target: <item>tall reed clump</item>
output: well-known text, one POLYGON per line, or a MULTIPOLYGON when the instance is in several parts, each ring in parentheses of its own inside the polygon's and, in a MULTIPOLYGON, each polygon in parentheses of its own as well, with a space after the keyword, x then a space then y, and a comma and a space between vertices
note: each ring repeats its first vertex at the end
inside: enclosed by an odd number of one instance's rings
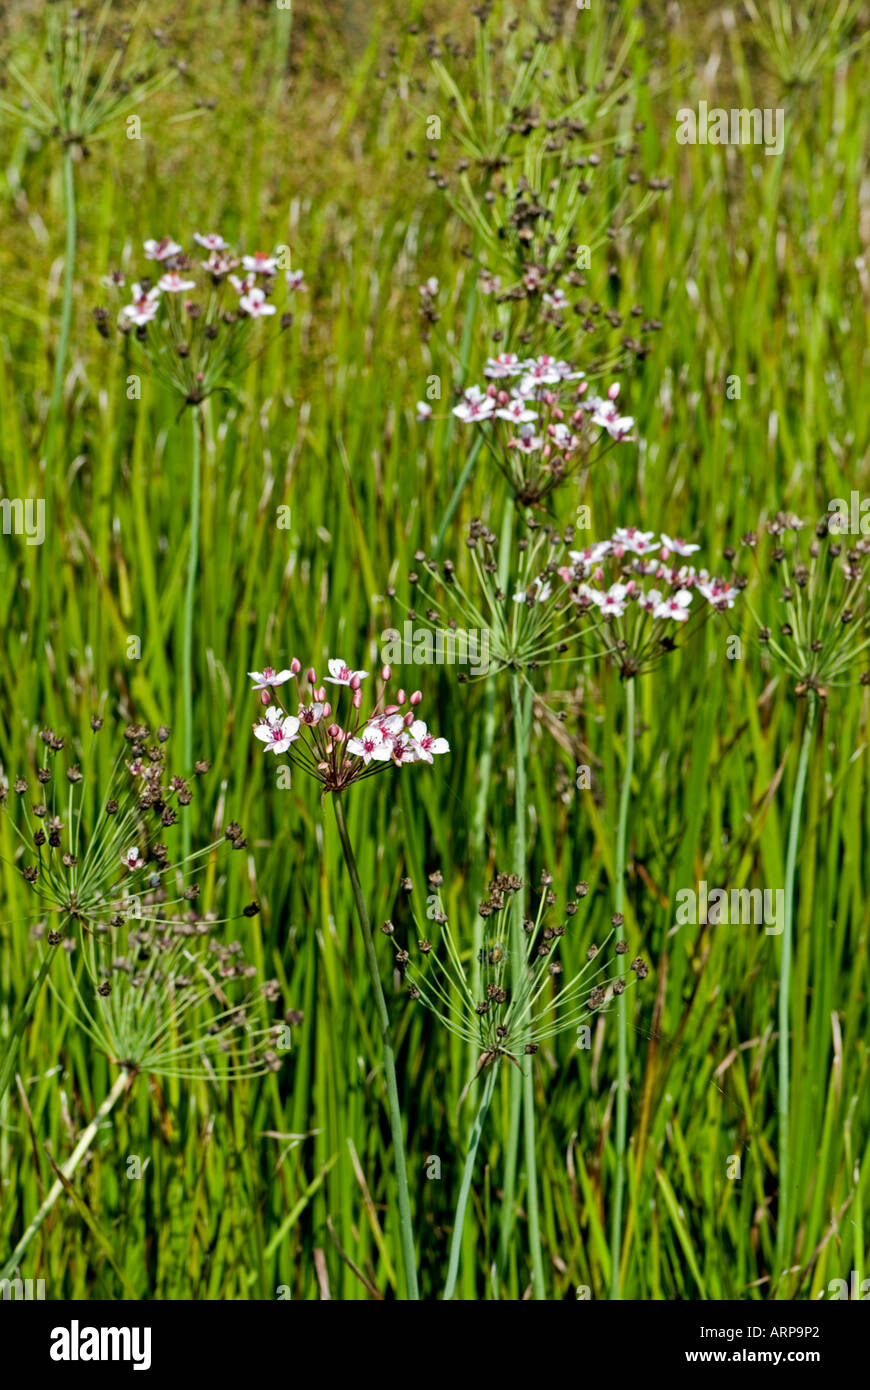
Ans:
POLYGON ((380 975, 369 912, 344 811, 344 797, 350 787, 387 769, 420 762, 431 764, 436 756, 450 752, 447 740, 432 733, 417 714, 423 695, 396 690, 394 697, 387 693, 392 674, 388 666, 382 667, 377 698, 363 709, 362 683, 370 673, 349 668, 342 658, 328 659, 328 673, 321 682, 312 666, 300 680, 301 664, 295 657, 288 668, 251 673, 262 712, 252 731, 267 752, 286 757, 290 764, 315 779, 322 788, 322 800, 330 795, 363 939, 370 984, 377 1011, 382 1044, 390 1126, 393 1142, 406 1298, 419 1299, 417 1268, 401 1107, 396 1072, 392 1028, 380 975), (286 704, 283 691, 286 685, 291 693, 286 704))
MULTIPOLYGON (((173 37, 164 29, 151 30, 144 21, 145 4, 113 5, 110 0, 91 9, 59 0, 43 6, 39 25, 30 26, 31 14, 7 46, 4 70, 7 80, 0 98, 0 124, 13 125, 57 146, 61 157, 65 245, 61 308, 43 440, 45 505, 51 515, 56 479, 66 465, 60 453, 63 433, 60 429, 73 314, 78 234, 76 175, 81 162, 91 156, 94 144, 124 130, 125 124, 160 91, 177 78, 184 65, 173 48, 173 37)), ((43 587, 39 613, 40 644, 46 628, 46 591, 43 587)))
MULTIPOLYGON (((193 638, 199 550, 206 401, 215 394, 235 395, 248 364, 267 350, 270 340, 259 325, 277 316, 278 327, 272 338, 288 329, 293 320, 288 306, 293 295, 305 288, 302 271, 291 269, 288 248, 238 255, 218 232, 192 233, 190 254, 170 236, 144 241, 144 258, 154 264, 154 276, 141 274, 130 286, 130 301, 117 312, 115 322, 121 342, 132 335, 149 370, 180 402, 179 415, 191 411, 190 538, 183 612, 181 725, 185 759, 191 759, 194 733, 193 706, 193 638), (284 286, 284 307, 280 315, 272 298, 279 283, 284 286)), ((110 339, 113 321, 107 308, 99 305, 92 314, 101 337, 110 339)), ((126 274, 115 270, 104 283, 118 293, 126 287, 126 274)))
POLYGON ((785 919, 781 940, 777 1017, 778 1202, 776 1228, 776 1278, 781 1280, 791 1265, 797 1214, 792 1197, 792 1154, 797 1141, 792 1114, 792 1070, 790 1040, 798 1012, 805 1005, 793 997, 793 957, 796 934, 796 871, 807 812, 806 799, 808 772, 830 699, 850 684, 870 685, 870 607, 868 603, 868 559, 870 543, 863 535, 850 540, 850 518, 836 510, 811 526, 791 513, 779 512, 765 522, 761 547, 757 533, 747 533, 742 540, 757 560, 759 601, 748 606, 756 625, 754 636, 766 669, 777 668, 785 675, 794 736, 803 723, 798 745, 789 819, 784 881, 785 919))

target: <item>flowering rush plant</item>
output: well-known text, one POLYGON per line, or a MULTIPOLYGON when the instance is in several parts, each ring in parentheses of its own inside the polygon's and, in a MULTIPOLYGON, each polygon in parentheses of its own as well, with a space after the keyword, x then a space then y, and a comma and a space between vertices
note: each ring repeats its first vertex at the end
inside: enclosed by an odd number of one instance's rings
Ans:
POLYGON ((593 647, 594 654, 608 656, 626 680, 656 666, 664 656, 689 639, 712 614, 730 611, 746 581, 732 571, 730 577, 719 577, 681 562, 699 550, 700 546, 663 533, 659 536, 631 526, 618 528, 611 537, 569 554, 570 565, 556 566, 538 577, 525 593, 514 595, 517 600, 534 606, 548 596, 548 588, 560 582, 568 586, 578 613, 598 620, 581 628, 581 638, 593 647))
MULTIPOLYGON (((616 443, 632 440, 633 418, 621 414, 617 403, 620 389, 618 382, 610 386, 605 399, 588 393, 589 382, 572 364, 547 354, 524 359, 510 352, 488 359, 484 371, 488 384, 468 387, 452 414, 463 422, 485 427, 484 440, 519 502, 535 506, 577 468, 595 463, 616 443), (592 459, 589 452, 597 445, 603 445, 592 459)), ((420 401, 417 416, 423 420, 431 416, 431 407, 420 401)))
MULTIPOLYGON (((155 375, 194 406, 216 391, 230 389, 233 380, 267 344, 261 341, 256 354, 251 343, 258 319, 270 319, 279 313, 273 298, 282 270, 286 292, 284 309, 278 320, 280 330, 288 328, 293 318, 286 308, 294 294, 305 289, 303 271, 289 269, 286 250, 237 254, 219 233, 193 233, 190 255, 170 236, 144 241, 144 258, 154 264, 153 274, 142 274, 130 287, 130 302, 121 307, 116 323, 121 334, 135 334, 155 375)), ((102 306, 93 312, 100 335, 109 338, 109 311, 102 306)), ((116 270, 103 283, 116 291, 126 288, 126 275, 116 270)))
POLYGON ((253 724, 254 736, 264 744, 264 751, 287 755, 289 761, 322 783, 325 791, 338 792, 386 767, 415 762, 433 763, 435 756, 449 752, 449 741, 430 732, 416 713, 423 696, 418 690, 409 696, 400 688, 390 700, 386 689, 393 675, 389 666, 382 667, 377 698, 364 715, 362 684, 369 672, 351 669, 340 657, 327 660, 329 674, 321 682, 314 668, 309 668, 300 682, 301 663, 294 658, 287 669, 266 668, 261 672, 249 672, 264 710, 260 719, 253 724), (291 682, 295 697, 285 705, 280 690, 291 682))

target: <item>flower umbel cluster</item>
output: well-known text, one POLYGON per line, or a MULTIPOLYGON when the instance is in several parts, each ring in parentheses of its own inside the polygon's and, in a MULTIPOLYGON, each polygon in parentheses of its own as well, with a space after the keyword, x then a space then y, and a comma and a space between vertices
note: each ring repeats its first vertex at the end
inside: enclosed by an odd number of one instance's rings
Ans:
MULTIPOLYGON (((167 773, 165 744, 170 730, 160 727, 153 742, 147 726, 131 723, 124 731, 125 743, 105 788, 92 789, 89 767, 83 773, 78 762, 70 761, 64 772, 58 765, 58 754, 65 749, 65 740, 48 728, 39 735, 43 750, 31 780, 19 776, 12 785, 15 801, 10 808, 8 787, 3 792, 11 826, 20 848, 14 862, 38 900, 32 917, 50 921, 47 934, 48 945, 59 945, 65 929, 77 924, 83 934, 102 935, 117 927, 130 911, 139 912, 148 895, 167 883, 175 885, 173 902, 181 905, 196 899, 200 888, 188 880, 204 860, 223 847, 244 848, 245 841, 239 825, 229 826, 225 836, 174 865, 165 838, 194 797, 190 780, 167 773)), ((95 741, 103 721, 95 716, 89 762, 93 761, 95 741)), ((193 767, 194 778, 207 772, 210 764, 202 760, 193 767)))
MULTIPOLYGON (((222 921, 213 913, 171 912, 172 900, 165 884, 148 890, 136 911, 117 914, 108 929, 82 937, 82 966, 69 954, 68 977, 75 1004, 69 1008, 59 988, 55 990, 64 1008, 112 1062, 129 1070, 164 1076, 230 1078, 278 1070, 281 1060, 274 1047, 284 1036, 283 1024, 267 1024, 263 1017, 265 1006, 281 997, 278 981, 268 981, 254 992, 250 983, 258 970, 244 960, 242 942, 223 943, 213 935, 222 921)), ((255 915, 252 906, 242 916, 255 915)))
POLYGON ((20 92, 19 103, 0 97, 0 111, 9 121, 88 154, 88 143, 104 135, 175 78, 184 65, 166 57, 167 36, 164 30, 151 30, 136 21, 143 7, 134 5, 100 5, 90 10, 82 6, 52 3, 41 7, 45 26, 39 45, 42 60, 38 70, 25 72, 16 58, 4 61, 3 68, 20 92))
MULTIPOLYGON (((476 961, 469 961, 467 950, 453 934, 439 893, 432 918, 439 925, 440 939, 434 947, 425 936, 418 942, 422 965, 410 968, 408 952, 399 951, 396 965, 406 974, 411 998, 420 1000, 453 1034, 481 1048, 477 1074, 503 1056, 519 1066, 518 1056, 535 1054, 541 1042, 579 1025, 603 1009, 631 983, 613 970, 613 963, 602 960, 603 946, 589 945, 583 966, 565 984, 559 946, 589 889, 585 881, 575 886, 576 897, 565 903, 564 920, 550 926, 547 913, 557 904, 550 874, 542 874, 542 888, 535 916, 523 920, 524 960, 521 985, 515 986, 511 946, 512 914, 519 910, 521 881, 515 874, 497 874, 478 910, 485 923, 485 940, 476 961)), ((640 958, 631 963, 635 978, 644 979, 649 969, 640 958)), ((625 941, 615 944, 618 955, 628 951, 625 941)))
MULTIPOLYGON (((758 642, 794 677, 796 694, 812 693, 825 700, 829 688, 854 683, 856 665, 865 665, 857 679, 862 685, 870 685, 870 670, 866 666, 870 637, 870 607, 868 597, 870 541, 862 535, 851 543, 845 538, 842 513, 822 517, 810 533, 802 535, 808 523, 794 516, 780 512, 765 524, 769 541, 765 558, 775 582, 763 584, 762 617, 749 607, 758 626, 758 642)), ((753 532, 743 537, 743 543, 754 550, 758 539, 753 532)))
MULTIPOLYGON (((169 236, 144 242, 145 259, 154 263, 153 274, 141 276, 130 288, 131 301, 121 308, 116 322, 123 335, 134 332, 155 375, 184 398, 187 404, 197 405, 216 390, 230 390, 248 363, 268 344, 255 337, 257 319, 269 319, 279 312, 272 301, 280 271, 286 287, 286 305, 292 295, 305 289, 303 272, 289 270, 286 250, 272 253, 237 254, 219 233, 193 233, 190 253, 169 236)), ((94 318, 101 335, 109 337, 109 313, 104 307, 94 310, 94 318)), ((123 289, 127 277, 116 271, 104 281, 110 288, 123 289)), ((280 330, 288 328, 293 318, 286 310, 279 318, 280 330)))
MULTIPOLYGON (((609 658, 625 680, 655 667, 663 657, 690 639, 711 615, 730 611, 746 581, 739 576, 718 577, 683 562, 701 547, 677 537, 643 531, 631 525, 616 529, 612 537, 569 553, 570 565, 556 569, 557 578, 570 587, 571 597, 581 619, 580 633, 586 649, 609 658)), ((534 605, 537 601, 535 590, 530 590, 524 600, 534 605)))
POLYGON ((460 420, 482 426, 484 441, 520 503, 536 505, 576 469, 593 465, 616 443, 632 440, 633 418, 621 414, 617 405, 619 384, 611 384, 605 399, 589 393, 585 374, 570 363, 546 354, 523 359, 513 352, 489 358, 485 367, 486 385, 469 387, 452 413, 460 420))
POLYGON ((513 671, 526 681, 537 668, 583 659, 577 647, 576 614, 571 592, 560 577, 571 572, 569 547, 575 538, 573 526, 559 532, 529 516, 526 520, 528 535, 517 542, 518 557, 513 572, 500 581, 497 554, 499 537, 478 517, 469 524, 466 544, 475 582, 461 582, 454 561, 430 559, 419 551, 415 557, 433 576, 440 576, 443 587, 438 595, 431 593, 414 570, 409 575, 410 582, 425 603, 422 613, 411 608, 409 616, 437 627, 486 635, 487 665, 476 674, 459 674, 460 683, 485 677, 492 668, 513 671))
POLYGON ((391 700, 386 691, 393 674, 388 666, 383 666, 376 702, 363 714, 362 682, 369 676, 365 670, 351 670, 340 657, 328 660, 328 674, 321 683, 314 669, 310 667, 300 683, 301 664, 294 657, 288 669, 265 668, 262 672, 249 672, 265 711, 253 727, 254 736, 263 743, 265 753, 285 754, 290 762, 318 780, 326 791, 338 792, 386 767, 416 762, 432 763, 435 756, 449 752, 448 741, 431 733, 416 712, 423 698, 419 690, 409 696, 400 688, 391 700), (281 688, 291 682, 295 697, 287 707, 281 697, 281 688))

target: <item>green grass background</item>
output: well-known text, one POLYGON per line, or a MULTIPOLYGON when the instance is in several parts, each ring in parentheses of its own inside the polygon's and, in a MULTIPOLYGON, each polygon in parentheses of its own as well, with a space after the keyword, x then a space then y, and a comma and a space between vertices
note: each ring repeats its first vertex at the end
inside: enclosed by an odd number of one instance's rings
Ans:
MULTIPOLYGON (((21 1274, 45 1278, 48 1298, 364 1298, 394 1295, 400 1250, 375 1018, 333 821, 302 777, 282 791, 252 738, 248 670, 335 654, 371 670, 391 611, 382 596, 434 537, 464 463, 469 435, 413 419, 428 376, 440 375, 444 394, 479 377, 495 323, 492 303, 473 293, 472 236, 427 173, 426 115, 441 115, 444 172, 456 166, 455 118, 428 69, 425 34, 473 34, 464 6, 300 4, 292 16, 271 5, 189 2, 180 18, 188 73, 142 111, 142 141, 113 130, 77 170, 80 231, 72 340, 57 457, 40 453, 57 335, 64 240, 60 162, 56 147, 0 127, 0 479, 5 497, 43 496, 49 467, 54 496, 43 547, 5 536, 0 547, 0 759, 14 778, 41 726, 82 736, 93 708, 178 725, 191 437, 174 401, 143 379, 142 401, 127 401, 124 383, 137 364, 99 339, 89 318, 111 265, 141 266, 142 239, 216 229, 251 250, 285 242, 309 281, 289 334, 248 371, 240 400, 208 403, 195 635, 195 752, 213 762, 196 804, 195 840, 209 834, 219 803, 246 827, 248 852, 234 858, 223 901, 235 912, 256 892, 263 915, 243 924, 254 959, 305 1015, 280 1075, 231 1088, 140 1083, 75 1178, 90 1219, 62 1201, 31 1248, 21 1274), (417 285, 438 277, 438 331, 420 343, 417 285), (150 1160, 141 1181, 126 1178, 128 1156, 150 1160), (141 637, 142 660, 127 659, 128 636, 141 637), (289 531, 275 524, 280 505, 293 509, 289 531)), ((793 986, 794 1273, 770 1289, 776 1203, 776 940, 757 928, 673 927, 675 891, 696 883, 779 886, 800 706, 747 645, 742 661, 724 660, 724 629, 714 623, 680 661, 642 682, 629 834, 628 937, 654 968, 633 999, 624 1295, 641 1298, 813 1298, 867 1261, 863 1206, 869 1192, 867 689, 836 693, 812 761, 799 883, 793 986)), ((780 506, 811 516, 868 481, 868 315, 870 308, 867 58, 831 34, 808 81, 796 85, 758 16, 690 5, 639 8, 644 38, 629 45, 630 98, 613 119, 642 122, 640 167, 672 185, 620 239, 619 309, 639 302, 664 325, 623 385, 641 439, 557 497, 560 521, 588 502, 595 536, 634 522, 701 539, 707 561, 780 506), (786 149, 683 147, 675 142, 675 110, 700 100, 785 108, 786 149)), ((430 723, 451 739, 452 757, 363 784, 348 811, 373 915, 414 939, 398 883, 441 867, 451 920, 470 942, 485 873, 509 865, 514 774, 506 688, 500 687, 483 865, 470 862, 484 688, 459 686, 449 669, 412 668, 402 683, 423 688, 430 723)), ((591 1059, 563 1035, 537 1057, 538 1155, 549 1297, 607 1296, 609 1193, 612 1187, 615 1029, 601 1019, 591 1059)), ((558 740, 539 711, 530 752, 530 878, 549 868, 562 895, 581 877, 592 887, 564 948, 569 963, 607 931, 612 837, 623 752, 618 684, 584 684, 558 740), (575 789, 576 763, 592 765, 593 790, 575 789)), ((43 1148, 64 1156, 111 1084, 111 1072, 46 993, 25 1039, 15 1086, 0 1111, 0 1253, 9 1250, 53 1178, 43 1148)), ((472 1059, 391 982, 423 1296, 440 1290, 471 1105, 456 1113, 472 1059)), ((491 1297, 509 1083, 505 1075, 483 1140, 459 1291, 463 1298, 491 1297)), ((3 866, 0 997, 7 1022, 38 966, 20 876, 3 866)), ((609 25, 618 33, 638 7, 592 3, 551 59, 581 72, 609 25)), ((498 526, 504 485, 481 460, 443 549, 462 552, 461 522, 478 513, 498 526)), ((521 1298, 530 1281, 523 1210, 499 1295, 521 1298)), ((35 56, 25 4, 6 17, 4 41, 35 56)), ((477 76, 447 55, 464 92, 477 76)), ((531 96, 546 106, 546 75, 531 96)))

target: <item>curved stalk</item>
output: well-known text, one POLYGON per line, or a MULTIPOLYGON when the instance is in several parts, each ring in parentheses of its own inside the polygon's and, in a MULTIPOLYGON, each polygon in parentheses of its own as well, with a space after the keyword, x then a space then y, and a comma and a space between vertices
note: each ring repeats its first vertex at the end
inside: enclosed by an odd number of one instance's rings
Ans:
POLYGON ((383 1048, 384 1069, 388 1094, 390 1124, 395 1157, 401 1242, 407 1300, 419 1300, 413 1230, 410 1206, 405 1147, 389 1016, 381 980, 368 911, 361 885, 340 795, 333 794, 332 801, 345 861, 350 878, 358 917, 363 934, 367 964, 377 1009, 383 1048))
POLYGON ((780 964, 778 1007, 778 1204, 776 1251, 779 1270, 784 1267, 791 1215, 789 1198, 790 1160, 790 1019, 794 905, 794 880, 808 766, 817 707, 814 695, 810 694, 807 718, 801 745, 790 819, 785 876, 785 907, 780 964))
MULTIPOLYGON (((102 1103, 92 1121, 83 1132, 70 1157, 61 1167, 60 1171, 68 1181, 72 1178, 80 1162, 88 1150, 102 1122, 109 1114, 127 1087, 130 1072, 122 1069, 111 1090, 102 1103)), ((64 1190, 64 1185, 59 1178, 53 1185, 42 1204, 0 1272, 0 1283, 11 1278, 21 1259, 64 1190)))
POLYGON ((21 1040, 26 1025, 32 1015, 37 999, 51 967, 57 948, 50 945, 43 959, 40 969, 24 1003, 13 1020, 9 1035, 6 1041, 6 1049, 0 1069, 0 1102, 4 1098, 14 1074, 21 1040))
MULTIPOLYGON (((190 513, 190 541, 184 612, 182 685, 183 689, 183 751, 185 775, 191 776, 193 765, 192 666, 193 614, 199 553, 199 542, 201 495, 201 433, 203 421, 200 407, 195 405, 192 409, 193 439, 190 513)), ((192 830, 189 816, 183 819, 183 856, 187 857, 190 852, 192 830)))
POLYGON ((498 1062, 492 1064, 481 1101, 470 1133, 459 1196, 455 1212, 449 1257, 448 1272, 443 1297, 444 1302, 453 1299, 459 1270, 465 1214, 472 1181, 477 1152, 485 1121, 490 1105, 496 1081, 498 1062))

